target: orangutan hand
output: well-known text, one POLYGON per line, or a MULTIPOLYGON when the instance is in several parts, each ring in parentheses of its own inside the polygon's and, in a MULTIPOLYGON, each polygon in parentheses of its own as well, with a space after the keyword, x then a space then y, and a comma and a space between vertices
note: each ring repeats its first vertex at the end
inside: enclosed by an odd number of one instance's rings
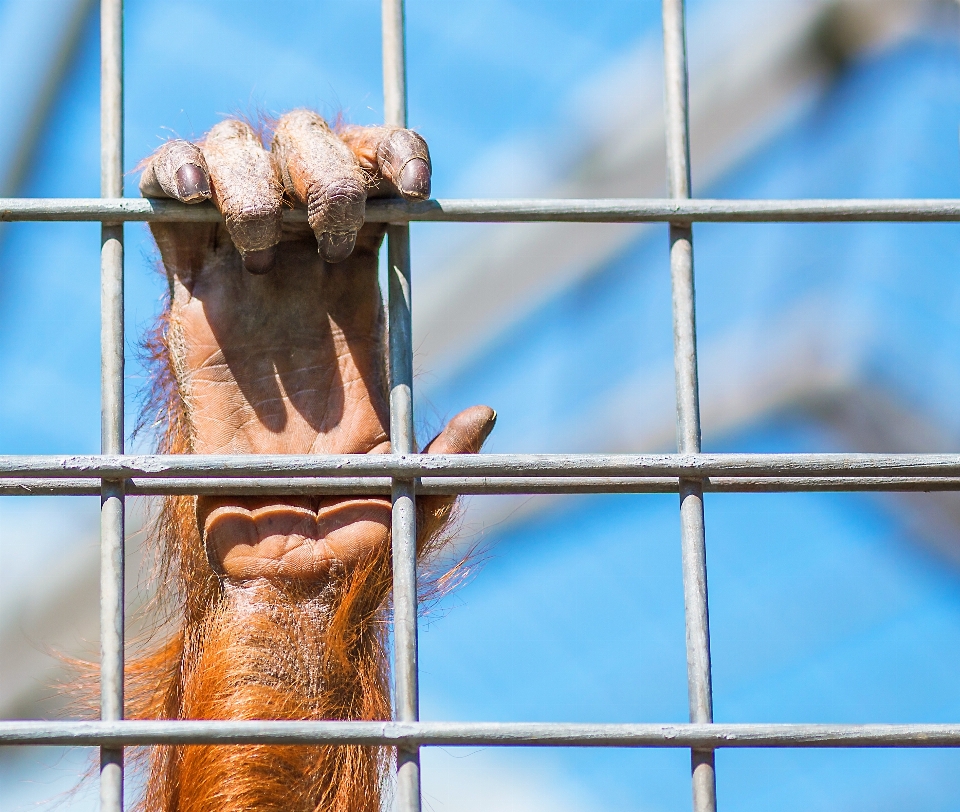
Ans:
MULTIPOLYGON (((268 152, 250 125, 236 120, 221 121, 198 145, 179 140, 166 143, 148 160, 139 185, 143 196, 172 198, 190 204, 211 199, 223 215, 224 224, 152 224, 169 281, 170 303, 167 343, 186 417, 189 451, 201 454, 350 454, 389 453, 388 407, 382 299, 377 280, 377 252, 386 227, 363 222, 366 197, 391 195, 416 200, 429 198, 431 169, 426 142, 411 130, 378 127, 350 128, 336 135, 318 114, 296 109, 279 120, 268 152), (284 226, 281 213, 286 205, 306 207, 309 227, 284 226)), ((386 546, 390 531, 390 501, 383 498, 199 497, 197 518, 212 566, 231 580, 280 577, 306 581, 324 579, 333 567, 349 569, 386 546)), ((458 414, 425 451, 433 453, 476 453, 494 425, 495 412, 479 405, 458 414)))

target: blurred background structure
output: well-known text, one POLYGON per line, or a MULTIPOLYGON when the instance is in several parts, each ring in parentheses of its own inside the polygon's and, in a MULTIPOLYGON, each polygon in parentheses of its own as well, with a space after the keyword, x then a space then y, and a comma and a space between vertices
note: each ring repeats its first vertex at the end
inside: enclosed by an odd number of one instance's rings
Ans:
MULTIPOLYGON (((695 227, 704 451, 960 451, 960 224, 703 224, 695 227)), ((706 496, 716 720, 730 722, 955 722, 960 716, 960 494, 716 494, 706 496)), ((552 224, 477 225, 413 224, 414 312, 422 436, 465 405, 488 402, 501 414, 489 451, 673 451, 674 397, 666 226, 552 224)), ((676 495, 472 498, 462 511, 462 543, 479 548, 474 578, 426 616, 421 641, 423 719, 685 722, 687 714, 683 616, 676 495)), ((949 0, 688 0, 694 195, 733 198, 960 197, 960 6, 949 0)), ((630 0, 484 0, 474 3, 407 0, 410 121, 429 141, 435 164, 434 196, 662 197, 665 183, 659 3, 630 0)), ((382 119, 377 1, 127 0, 127 195, 136 195, 136 164, 168 136, 198 137, 224 115, 271 116, 300 105, 362 124, 382 119)), ((96 453, 99 447, 99 225, 16 222, 0 230, 0 453, 96 453)), ((0 0, 0 196, 81 197, 98 195, 98 40, 90 0, 0 0)), ((65 712, 52 686, 64 673, 54 651, 93 655, 97 632, 96 498, 6 497, 0 499, 0 716, 31 719, 65 712)), ((425 750, 424 800, 432 810, 672 810, 689 808, 688 754, 682 751, 425 750)), ((945 750, 833 751, 719 751, 718 802, 729 810, 960 810, 960 753, 945 750)), ((85 756, 50 748, 0 753, 0 809, 27 809, 70 788, 85 756)), ((145 225, 127 225, 127 334, 140 336, 154 320, 164 287, 145 225)), ((129 414, 135 415, 146 372, 129 353, 129 414)), ((92 809, 96 799, 80 794, 69 803, 92 809)), ((132 447, 149 448, 148 431, 132 447)))

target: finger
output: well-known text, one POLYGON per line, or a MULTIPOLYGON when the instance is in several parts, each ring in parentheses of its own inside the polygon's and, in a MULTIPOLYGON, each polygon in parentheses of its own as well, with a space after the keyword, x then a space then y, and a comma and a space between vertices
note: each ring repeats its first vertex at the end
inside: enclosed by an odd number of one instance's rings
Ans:
POLYGON ((186 203, 195 203, 210 199, 211 189, 208 168, 203 154, 199 147, 186 141, 178 139, 167 142, 151 156, 141 176, 139 187, 143 197, 167 197, 186 203))
MULTIPOLYGON (((449 454, 478 453, 495 425, 497 416, 494 410, 486 406, 475 406, 458 413, 447 425, 422 451, 426 454, 449 454)), ((437 548, 437 543, 443 543, 442 531, 448 520, 456 497, 447 496, 418 497, 418 554, 428 554, 437 548)))
POLYGON ((349 148, 332 132, 321 116, 308 110, 301 109, 290 112, 281 119, 275 131, 272 148, 276 156, 286 192, 294 201, 307 207, 308 223, 316 236, 321 256, 329 263, 345 260, 353 250, 358 232, 363 223, 367 189, 367 179, 349 148))
POLYGON ((381 141, 377 153, 380 171, 383 177, 392 184, 404 197, 417 200, 429 199, 430 193, 432 169, 427 145, 423 138, 411 130, 397 128, 381 141))
POLYGON ((409 129, 381 127, 351 127, 341 132, 341 137, 354 153, 361 167, 371 174, 375 180, 383 179, 391 187, 390 191, 412 200, 424 200, 430 197, 432 168, 427 144, 419 134, 409 129))
POLYGON ((420 452, 426 454, 453 454, 478 453, 487 438, 494 428, 497 418, 496 412, 488 406, 477 405, 462 411, 449 421, 447 426, 420 452))
POLYGON ((259 137, 248 124, 235 120, 224 120, 209 131, 202 145, 210 175, 214 202, 223 215, 227 229, 249 272, 265 273, 273 264, 282 229, 282 185, 274 159, 263 147, 259 137))

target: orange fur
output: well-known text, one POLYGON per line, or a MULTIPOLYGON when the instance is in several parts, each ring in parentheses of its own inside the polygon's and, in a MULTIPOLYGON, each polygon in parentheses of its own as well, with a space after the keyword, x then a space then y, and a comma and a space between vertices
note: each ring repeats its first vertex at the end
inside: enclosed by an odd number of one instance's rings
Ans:
MULTIPOLYGON (((351 572, 339 572, 323 585, 303 586, 261 580, 238 584, 223 583, 209 567, 197 526, 194 497, 165 497, 151 536, 156 546, 158 593, 148 608, 156 623, 153 637, 129 660, 126 671, 127 717, 141 719, 329 719, 374 720, 391 718, 386 647, 388 602, 392 577, 390 549, 382 549, 351 572)), ((387 748, 351 746, 183 746, 150 747, 132 755, 146 773, 146 790, 138 805, 139 812, 197 812, 201 810, 313 812, 378 812, 393 756, 387 748)), ((154 370, 154 387, 142 420, 157 430, 159 453, 190 453, 189 432, 166 341, 167 320, 165 315, 145 345, 154 370)), ((420 503, 419 555, 440 549, 452 502, 437 499, 420 503)), ((463 570, 458 566, 436 582, 441 585, 463 570)))

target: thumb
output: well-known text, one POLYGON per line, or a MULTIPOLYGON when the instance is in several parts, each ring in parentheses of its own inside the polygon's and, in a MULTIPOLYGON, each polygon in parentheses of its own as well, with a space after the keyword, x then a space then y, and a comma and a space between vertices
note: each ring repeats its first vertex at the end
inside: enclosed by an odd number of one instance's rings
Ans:
POLYGON ((427 444, 421 453, 430 454, 449 454, 478 453, 494 427, 497 419, 497 413, 488 406, 477 405, 464 410, 453 417, 439 434, 427 444))
MULTIPOLYGON (((451 454, 478 453, 496 423, 497 415, 493 408, 477 405, 464 410, 451 419, 446 426, 422 451, 426 454, 451 454)), ((422 554, 430 550, 437 541, 448 519, 455 500, 454 496, 426 496, 417 500, 418 514, 418 551, 422 554)))

